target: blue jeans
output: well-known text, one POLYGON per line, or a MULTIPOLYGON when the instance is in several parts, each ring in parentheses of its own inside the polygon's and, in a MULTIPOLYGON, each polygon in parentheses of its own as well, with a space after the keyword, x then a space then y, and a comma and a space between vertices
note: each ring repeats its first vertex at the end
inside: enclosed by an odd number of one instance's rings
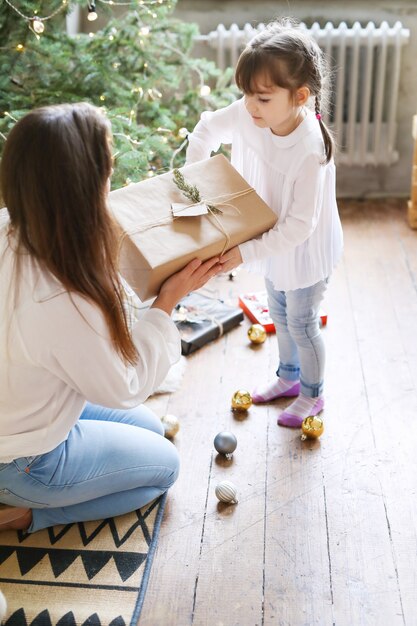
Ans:
POLYGON ((33 518, 29 533, 54 525, 108 518, 138 509, 166 491, 177 479, 179 467, 179 458, 175 446, 163 436, 162 422, 144 405, 128 410, 118 410, 87 404, 79 420, 70 431, 67 440, 48 453, 32 457, 19 458, 10 463, 0 464, 0 502, 15 506, 32 508, 33 518))
POLYGON ((301 394, 313 398, 322 396, 325 360, 325 349, 319 323, 319 310, 328 282, 327 278, 307 288, 288 291, 281 291, 275 290, 271 282, 266 280, 269 310, 276 329, 279 352, 279 366, 276 374, 284 379, 298 381, 300 378, 301 394))

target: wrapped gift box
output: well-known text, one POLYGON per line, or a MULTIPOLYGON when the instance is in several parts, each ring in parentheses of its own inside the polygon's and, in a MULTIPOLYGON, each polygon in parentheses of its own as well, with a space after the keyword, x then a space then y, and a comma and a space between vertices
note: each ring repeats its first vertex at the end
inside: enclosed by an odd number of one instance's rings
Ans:
MULTIPOLYGON (((252 322, 260 324, 265 328, 266 332, 275 333, 275 327, 269 313, 269 311, 266 291, 262 291, 260 292, 249 293, 239 296, 239 305, 243 310, 252 322)), ((325 326, 327 323, 327 315, 322 310, 320 313, 320 320, 321 326, 325 326)))
POLYGON ((244 316, 242 311, 239 307, 229 306, 219 299, 211 298, 195 292, 192 292, 178 303, 172 315, 181 337, 182 355, 189 355, 209 342, 217 338, 242 322, 244 316))
POLYGON ((119 189, 109 193, 109 206, 121 228, 119 270, 138 295, 142 301, 156 296, 162 283, 172 274, 181 269, 195 257, 206 260, 264 232, 275 225, 277 218, 273 212, 239 174, 222 154, 180 169, 187 183, 197 186, 206 205, 215 206, 221 213, 190 216, 174 216, 172 204, 192 204, 177 187, 170 172, 119 189))

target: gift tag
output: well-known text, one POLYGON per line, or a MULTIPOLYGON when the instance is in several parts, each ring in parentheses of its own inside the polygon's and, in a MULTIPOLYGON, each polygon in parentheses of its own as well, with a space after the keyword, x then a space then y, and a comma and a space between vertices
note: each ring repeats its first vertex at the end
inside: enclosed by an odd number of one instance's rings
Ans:
POLYGON ((184 203, 172 203, 171 206, 174 217, 181 217, 196 216, 203 215, 208 213, 208 209, 205 203, 204 202, 192 205, 191 206, 184 203))

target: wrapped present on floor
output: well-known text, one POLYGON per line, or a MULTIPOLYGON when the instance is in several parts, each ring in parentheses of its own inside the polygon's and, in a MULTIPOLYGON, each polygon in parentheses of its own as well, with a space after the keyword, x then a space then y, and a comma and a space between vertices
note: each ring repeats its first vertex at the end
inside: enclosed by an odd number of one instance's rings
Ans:
POLYGON ((206 344, 222 335, 241 323, 244 317, 242 310, 238 307, 225 304, 222 300, 205 296, 196 292, 192 292, 179 302, 174 311, 172 317, 179 331, 181 337, 182 355, 189 355, 206 344))
POLYGON ((138 295, 142 301, 156 296, 162 283, 172 274, 181 269, 195 257, 204 261, 268 230, 276 223, 277 217, 222 154, 181 168, 175 183, 172 171, 114 191, 109 194, 109 206, 121 228, 119 270, 138 295), (186 187, 186 194, 180 189, 182 182, 186 187))
MULTIPOLYGON (((269 310, 266 291, 250 293, 239 295, 239 305, 253 323, 261 324, 267 333, 275 333, 275 327, 269 313, 269 310)), ((326 326, 327 322, 327 315, 322 310, 320 313, 320 322, 321 326, 326 326)))

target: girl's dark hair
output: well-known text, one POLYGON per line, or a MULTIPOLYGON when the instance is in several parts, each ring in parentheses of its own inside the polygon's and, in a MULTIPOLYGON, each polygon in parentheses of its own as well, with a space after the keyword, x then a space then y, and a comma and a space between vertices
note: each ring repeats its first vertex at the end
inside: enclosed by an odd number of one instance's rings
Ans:
POLYGON ((112 167, 110 123, 98 109, 86 103, 79 103, 43 107, 33 110, 18 121, 9 133, 1 159, 0 182, 3 196, 10 216, 11 228, 17 239, 19 250, 28 252, 58 279, 69 293, 76 292, 97 305, 104 315, 114 347, 125 362, 133 364, 137 361, 137 351, 130 334, 124 308, 124 291, 117 269, 118 242, 116 225, 106 205, 107 183, 112 167))
POLYGON ((275 85, 289 90, 293 96, 300 87, 307 86, 314 97, 314 106, 323 137, 327 164, 334 154, 334 143, 330 132, 323 121, 322 116, 326 93, 326 73, 324 57, 317 43, 292 22, 287 19, 271 23, 250 41, 240 55, 235 72, 236 85, 245 93, 256 93, 257 81, 265 75, 275 85))

